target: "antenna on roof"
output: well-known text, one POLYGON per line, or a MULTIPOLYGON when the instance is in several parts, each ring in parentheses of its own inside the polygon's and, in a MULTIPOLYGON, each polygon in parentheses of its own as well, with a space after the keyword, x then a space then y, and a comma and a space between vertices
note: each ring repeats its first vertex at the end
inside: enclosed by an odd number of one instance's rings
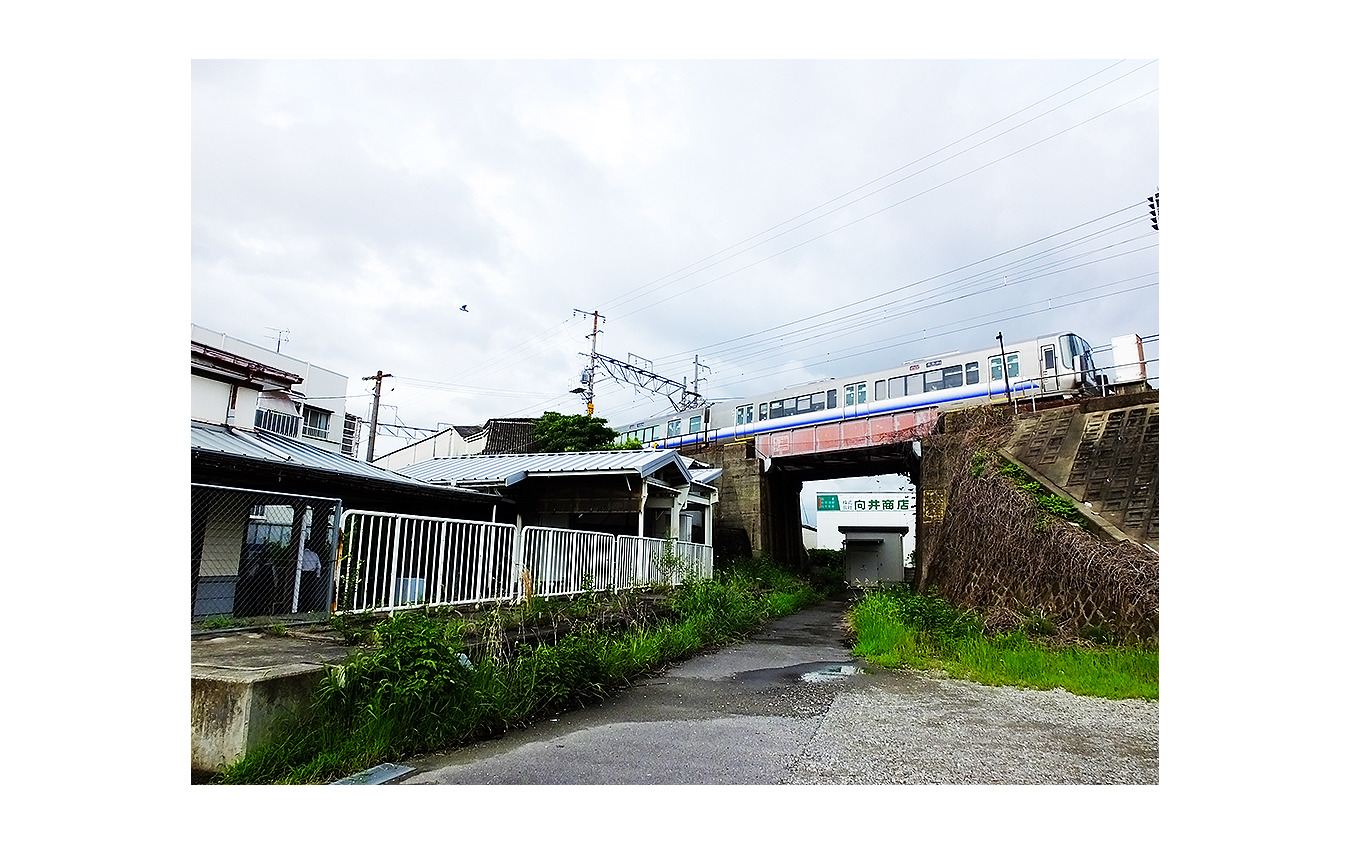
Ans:
POLYGON ((269 331, 277 332, 275 339, 277 344, 276 351, 279 354, 281 350, 281 346, 283 342, 289 342, 288 337, 290 330, 288 329, 280 329, 269 327, 264 327, 269 331))

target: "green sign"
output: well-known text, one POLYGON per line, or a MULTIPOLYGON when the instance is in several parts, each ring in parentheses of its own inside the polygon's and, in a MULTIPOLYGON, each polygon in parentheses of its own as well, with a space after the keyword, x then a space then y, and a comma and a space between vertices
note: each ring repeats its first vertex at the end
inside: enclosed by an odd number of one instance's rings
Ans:
POLYGON ((838 495, 818 494, 817 499, 817 507, 818 511, 840 511, 840 506, 838 495))

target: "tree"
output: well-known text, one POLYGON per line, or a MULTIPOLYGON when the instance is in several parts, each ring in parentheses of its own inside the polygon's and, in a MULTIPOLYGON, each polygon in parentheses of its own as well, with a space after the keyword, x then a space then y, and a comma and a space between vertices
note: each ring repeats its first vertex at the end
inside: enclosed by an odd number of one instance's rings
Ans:
POLYGON ((616 448, 615 441, 619 433, 608 426, 606 419, 582 414, 565 415, 549 411, 536 421, 533 431, 534 452, 561 452, 611 450, 616 448))

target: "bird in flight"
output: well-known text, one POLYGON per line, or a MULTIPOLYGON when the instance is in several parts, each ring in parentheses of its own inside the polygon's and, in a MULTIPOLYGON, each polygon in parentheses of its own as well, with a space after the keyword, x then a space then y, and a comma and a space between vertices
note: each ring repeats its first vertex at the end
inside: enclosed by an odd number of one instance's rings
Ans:
POLYGON ((468 308, 467 305, 462 305, 460 309, 460 310, 464 312, 468 312, 468 308))

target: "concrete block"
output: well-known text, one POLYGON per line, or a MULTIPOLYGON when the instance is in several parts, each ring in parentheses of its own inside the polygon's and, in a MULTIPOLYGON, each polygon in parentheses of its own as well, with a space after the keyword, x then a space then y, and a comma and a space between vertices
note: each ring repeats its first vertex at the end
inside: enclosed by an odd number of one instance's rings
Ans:
POLYGON ((291 717, 300 717, 307 711, 312 694, 324 672, 323 666, 310 663, 254 668, 193 668, 191 681, 192 713, 192 767, 194 771, 218 772, 284 729, 291 717))

